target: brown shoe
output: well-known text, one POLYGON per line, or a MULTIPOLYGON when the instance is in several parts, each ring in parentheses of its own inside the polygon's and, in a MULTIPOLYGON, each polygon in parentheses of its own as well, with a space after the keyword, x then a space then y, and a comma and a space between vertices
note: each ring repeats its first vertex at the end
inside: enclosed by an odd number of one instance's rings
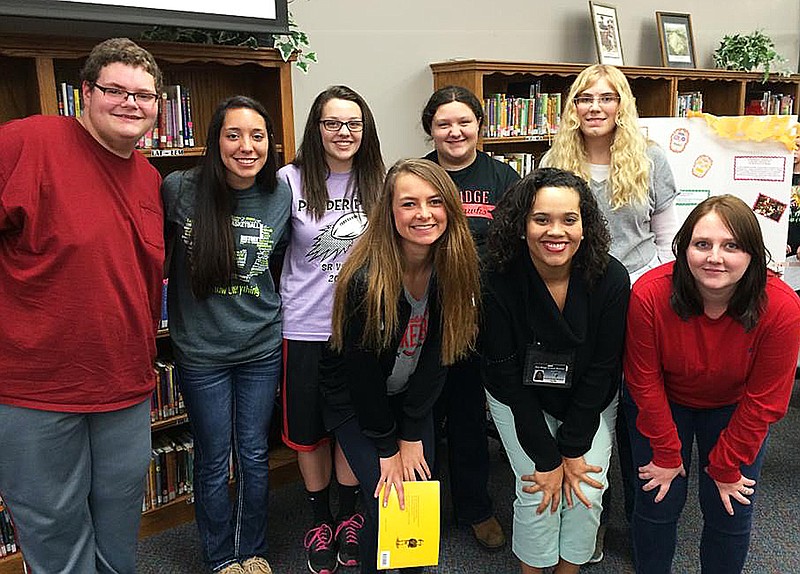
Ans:
POLYGON ((497 550, 503 547, 506 542, 506 538, 502 528, 495 516, 492 516, 484 521, 471 525, 473 532, 478 543, 487 550, 497 550))

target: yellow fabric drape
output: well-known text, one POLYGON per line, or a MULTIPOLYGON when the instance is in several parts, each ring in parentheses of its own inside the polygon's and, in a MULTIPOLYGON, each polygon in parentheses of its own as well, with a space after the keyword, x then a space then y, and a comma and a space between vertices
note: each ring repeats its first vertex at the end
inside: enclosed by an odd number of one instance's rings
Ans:
POLYGON ((746 140, 759 142, 769 140, 777 141, 783 144, 791 152, 795 147, 795 139, 797 135, 797 118, 793 115, 778 116, 774 115, 758 115, 718 117, 711 114, 693 111, 688 111, 688 118, 696 117, 703 118, 711 129, 721 137, 729 139, 742 141, 746 140))

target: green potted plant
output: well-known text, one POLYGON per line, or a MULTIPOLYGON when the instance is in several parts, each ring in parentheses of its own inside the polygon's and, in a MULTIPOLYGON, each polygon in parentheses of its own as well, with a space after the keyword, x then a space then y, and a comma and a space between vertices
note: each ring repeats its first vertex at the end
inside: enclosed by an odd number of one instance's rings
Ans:
MULTIPOLYGON (((737 34, 724 36, 719 46, 713 53, 714 64, 718 68, 733 70, 751 71, 761 66, 764 74, 761 82, 766 82, 770 72, 776 66, 785 66, 787 60, 776 52, 774 43, 770 37, 766 35, 759 29, 747 35, 737 34)), ((778 69, 778 73, 789 74, 785 69, 778 69)))

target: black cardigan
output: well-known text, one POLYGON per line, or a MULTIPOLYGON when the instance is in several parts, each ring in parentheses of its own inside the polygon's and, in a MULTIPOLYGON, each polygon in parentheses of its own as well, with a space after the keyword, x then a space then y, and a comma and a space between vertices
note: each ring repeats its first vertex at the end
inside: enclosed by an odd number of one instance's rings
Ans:
POLYGON ((562 457, 574 458, 587 453, 599 426, 600 414, 612 401, 619 388, 626 313, 630 288, 629 276, 623 265, 612 257, 605 273, 590 290, 580 269, 572 272, 563 313, 559 310, 527 253, 511 263, 507 272, 489 272, 484 277, 481 346, 485 384, 492 397, 512 408, 518 440, 539 471, 551 471, 560 465, 562 457), (523 386, 522 379, 527 345, 538 340, 549 351, 575 351, 575 365, 571 388, 563 389, 523 386), (546 424, 543 411, 563 422, 553 438, 546 424))
POLYGON ((415 371, 410 375, 406 390, 396 395, 388 396, 386 382, 393 369, 399 344, 410 318, 411 307, 402 292, 397 303, 398 315, 398 327, 388 347, 379 351, 364 348, 361 344, 366 318, 365 298, 367 281, 366 273, 363 269, 355 275, 347 293, 347 313, 343 352, 336 353, 326 346, 320 365, 320 386, 323 399, 323 414, 326 426, 330 431, 355 416, 365 436, 373 440, 380 457, 385 458, 398 452, 397 440, 417 441, 421 440, 426 420, 441 392, 447 370, 441 363, 441 314, 435 277, 430 280, 428 301, 429 327, 415 371))

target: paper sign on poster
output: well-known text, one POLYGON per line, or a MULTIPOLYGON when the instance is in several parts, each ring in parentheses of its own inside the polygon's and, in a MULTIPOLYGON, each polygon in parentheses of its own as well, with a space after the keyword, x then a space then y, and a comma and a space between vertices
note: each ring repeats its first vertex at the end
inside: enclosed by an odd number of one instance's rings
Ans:
POLYGON ((774 269, 781 271, 784 265, 791 189, 792 153, 784 142, 793 140, 792 131, 797 120, 792 116, 769 118, 770 130, 780 130, 781 139, 765 138, 764 116, 753 116, 745 118, 717 118, 705 115, 691 118, 641 118, 641 124, 646 136, 664 149, 673 172, 679 193, 676 203, 679 221, 682 222, 693 208, 707 197, 729 193, 738 196, 754 210, 762 230, 766 245, 772 256, 774 269), (739 127, 731 132, 738 140, 728 136, 725 126, 733 123, 725 120, 735 121, 739 127), (747 139, 748 129, 756 139, 747 139))

